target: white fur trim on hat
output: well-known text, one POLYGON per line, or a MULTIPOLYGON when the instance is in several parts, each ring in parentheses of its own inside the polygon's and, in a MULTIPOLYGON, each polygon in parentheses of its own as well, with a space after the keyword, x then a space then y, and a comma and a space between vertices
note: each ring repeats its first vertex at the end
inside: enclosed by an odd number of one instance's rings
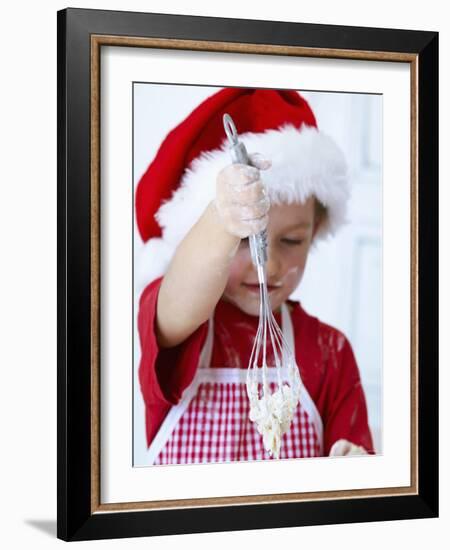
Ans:
POLYGON ((174 252, 174 248, 170 246, 161 238, 154 238, 146 242, 137 253, 135 264, 134 281, 134 292, 136 296, 139 296, 148 284, 163 275, 167 269, 174 252))
MULTIPOLYGON (((263 133, 246 133, 239 136, 249 153, 258 152, 264 157, 272 161, 271 167, 262 173, 262 178, 268 190, 271 201, 276 204, 284 203, 304 202, 313 194, 328 210, 327 218, 319 227, 314 240, 321 239, 334 234, 338 228, 346 222, 346 207, 350 192, 347 176, 347 165, 343 154, 333 140, 313 127, 304 127, 300 130, 288 124, 277 130, 268 130, 263 133)), ((226 138, 219 149, 204 153, 194 160, 183 176, 180 186, 168 201, 164 202, 156 214, 156 218, 162 230, 162 237, 149 240, 144 246, 144 255, 148 258, 144 269, 139 266, 139 270, 145 272, 145 279, 149 282, 164 274, 176 248, 198 219, 215 196, 217 174, 232 161, 226 138)))

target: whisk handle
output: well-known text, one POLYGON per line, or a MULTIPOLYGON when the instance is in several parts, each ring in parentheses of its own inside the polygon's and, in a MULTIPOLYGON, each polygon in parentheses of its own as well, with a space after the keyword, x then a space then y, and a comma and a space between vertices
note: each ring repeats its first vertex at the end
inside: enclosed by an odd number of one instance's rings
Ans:
MULTIPOLYGON (((232 161, 235 165, 237 163, 249 165, 251 164, 244 144, 238 140, 238 135, 233 121, 230 115, 224 114, 223 119, 224 129, 229 141, 229 147, 232 161)), ((252 260, 256 267, 263 267, 267 261, 267 234, 265 230, 259 233, 249 236, 249 241, 252 260)))

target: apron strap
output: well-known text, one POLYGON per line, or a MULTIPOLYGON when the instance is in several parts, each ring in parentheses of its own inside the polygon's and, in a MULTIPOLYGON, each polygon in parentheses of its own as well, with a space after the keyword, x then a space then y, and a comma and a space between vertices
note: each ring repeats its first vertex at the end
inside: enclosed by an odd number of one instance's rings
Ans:
POLYGON ((199 368, 209 368, 211 363, 213 347, 214 333, 214 329, 213 316, 208 321, 208 329, 206 339, 199 358, 199 368))
MULTIPOLYGON (((299 370, 300 382, 300 403, 307 413, 315 428, 318 439, 319 440, 320 454, 323 454, 323 422, 319 412, 315 404, 301 378, 300 368, 299 370)), ((282 333, 287 343, 295 358, 295 341, 292 320, 286 303, 283 303, 281 307, 282 333)))
POLYGON ((169 438, 183 414, 187 409, 189 404, 196 394, 202 378, 202 374, 208 372, 202 369, 208 369, 211 361, 212 354, 214 330, 213 329, 213 321, 211 317, 208 323, 208 330, 206 339, 199 357, 199 366, 190 385, 184 391, 182 397, 178 403, 172 406, 162 423, 147 452, 147 459, 150 464, 153 464, 169 438))
POLYGON ((153 464, 168 440, 184 412, 185 412, 191 400, 195 397, 200 381, 197 370, 191 385, 186 388, 180 401, 177 405, 172 406, 166 416, 153 440, 147 452, 147 459, 149 464, 153 464))

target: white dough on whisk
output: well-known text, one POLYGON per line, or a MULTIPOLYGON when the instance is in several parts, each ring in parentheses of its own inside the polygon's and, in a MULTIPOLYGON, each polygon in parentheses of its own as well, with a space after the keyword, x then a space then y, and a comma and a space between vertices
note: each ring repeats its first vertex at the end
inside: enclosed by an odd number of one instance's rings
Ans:
POLYGON ((249 416, 251 421, 255 422, 258 432, 262 435, 264 447, 274 458, 279 458, 282 437, 289 429, 295 413, 296 408, 299 402, 299 391, 292 388, 299 388, 299 376, 297 371, 291 369, 291 373, 298 378, 298 380, 291 386, 284 384, 273 393, 269 393, 263 392, 263 396, 259 398, 258 385, 255 380, 247 382, 247 388, 250 404, 250 411, 249 416))

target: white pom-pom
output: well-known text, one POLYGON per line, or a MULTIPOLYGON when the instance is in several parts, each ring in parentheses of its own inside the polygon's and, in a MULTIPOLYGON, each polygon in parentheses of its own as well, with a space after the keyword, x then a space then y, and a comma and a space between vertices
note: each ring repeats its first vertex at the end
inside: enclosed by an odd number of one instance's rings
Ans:
POLYGON ((143 245, 142 249, 137 255, 135 263, 134 287, 135 295, 139 296, 147 285, 165 273, 173 255, 174 251, 173 247, 160 238, 153 238, 143 245))

